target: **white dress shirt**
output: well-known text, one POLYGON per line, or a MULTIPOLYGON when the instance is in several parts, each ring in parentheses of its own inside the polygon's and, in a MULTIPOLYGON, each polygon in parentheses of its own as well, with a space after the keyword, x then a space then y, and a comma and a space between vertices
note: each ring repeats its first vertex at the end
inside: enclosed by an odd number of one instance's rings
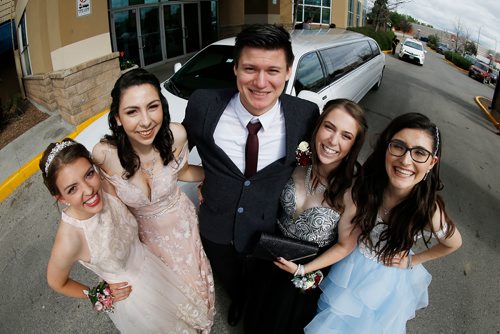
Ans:
POLYGON ((245 169, 245 149, 248 132, 246 127, 249 121, 253 123, 260 121, 262 127, 258 133, 259 145, 259 150, 257 166, 257 171, 262 169, 285 156, 286 150, 286 136, 284 116, 279 99, 272 108, 264 114, 257 117, 252 115, 245 109, 240 100, 240 94, 238 93, 231 99, 218 122, 214 134, 214 138, 216 145, 220 147, 240 170, 243 174, 245 169))

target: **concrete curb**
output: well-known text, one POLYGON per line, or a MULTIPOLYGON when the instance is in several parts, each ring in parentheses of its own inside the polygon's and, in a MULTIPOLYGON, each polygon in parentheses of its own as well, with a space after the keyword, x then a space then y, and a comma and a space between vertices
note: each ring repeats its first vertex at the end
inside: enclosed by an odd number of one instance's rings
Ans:
MULTIPOLYGON (((18 170, 9 176, 0 186, 0 203, 6 198, 25 181, 35 173, 38 169, 38 164, 43 152, 39 152, 35 157, 25 164, 18 170)), ((82 131, 105 113, 109 111, 109 109, 107 109, 93 116, 77 126, 76 125, 76 130, 63 137, 74 138, 82 131)))
POLYGON ((496 128, 496 129, 500 131, 500 123, 494 116, 489 109, 488 106, 491 105, 491 100, 481 96, 476 96, 474 99, 475 101, 482 110, 490 120, 496 128))

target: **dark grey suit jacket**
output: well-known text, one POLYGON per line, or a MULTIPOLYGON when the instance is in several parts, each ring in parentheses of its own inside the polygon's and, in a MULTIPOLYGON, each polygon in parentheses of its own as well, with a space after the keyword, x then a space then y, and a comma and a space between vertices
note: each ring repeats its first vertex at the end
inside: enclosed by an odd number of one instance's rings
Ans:
POLYGON ((217 244, 234 244, 236 250, 241 253, 251 253, 261 232, 274 232, 279 206, 279 195, 296 165, 295 158, 295 151, 301 140, 309 140, 319 114, 318 107, 311 102, 283 94, 280 98, 281 106, 284 114, 286 135, 286 156, 272 163, 258 172, 248 180, 220 147, 216 145, 213 136, 217 124, 228 103, 237 91, 233 90, 198 90, 191 95, 186 110, 186 115, 183 123, 187 131, 190 148, 196 146, 202 161, 205 173, 205 179, 202 189, 204 201, 200 206, 199 218, 201 236, 217 244))

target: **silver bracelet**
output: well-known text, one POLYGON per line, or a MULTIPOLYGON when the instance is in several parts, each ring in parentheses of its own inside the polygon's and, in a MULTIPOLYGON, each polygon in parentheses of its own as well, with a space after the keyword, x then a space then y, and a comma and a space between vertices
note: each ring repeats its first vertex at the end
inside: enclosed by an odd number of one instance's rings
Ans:
POLYGON ((305 269, 303 265, 302 264, 298 264, 297 266, 297 270, 295 271, 294 276, 304 276, 305 269))

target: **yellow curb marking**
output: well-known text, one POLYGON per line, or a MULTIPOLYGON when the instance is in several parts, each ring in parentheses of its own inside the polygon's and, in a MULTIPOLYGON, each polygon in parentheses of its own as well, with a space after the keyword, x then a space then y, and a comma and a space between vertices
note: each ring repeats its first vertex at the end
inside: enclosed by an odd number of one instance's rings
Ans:
MULTIPOLYGON (((30 177, 39 169, 38 165, 43 153, 41 152, 18 170, 8 177, 0 186, 0 203, 6 198, 18 187, 30 177)), ((80 124, 76 126, 76 130, 63 138, 74 138, 97 119, 109 111, 109 109, 105 109, 105 110, 93 116, 80 124)))
POLYGON ((476 96, 474 99, 475 101, 492 122, 496 128, 496 129, 500 131, 500 123, 492 114, 488 108, 489 107, 485 107, 481 102, 480 99, 483 99, 490 102, 491 103, 492 101, 484 97, 480 96, 476 96))

